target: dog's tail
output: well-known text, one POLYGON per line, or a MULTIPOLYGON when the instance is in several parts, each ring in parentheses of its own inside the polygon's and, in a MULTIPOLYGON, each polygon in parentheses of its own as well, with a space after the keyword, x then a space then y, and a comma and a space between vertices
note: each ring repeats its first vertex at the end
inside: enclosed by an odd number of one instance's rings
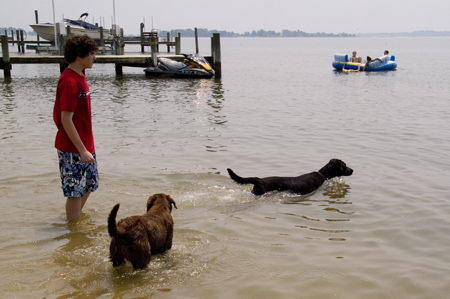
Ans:
POLYGON ((253 177, 243 178, 234 173, 231 169, 228 168, 227 170, 229 174, 231 179, 232 179, 239 184, 254 184, 258 183, 260 179, 256 177, 253 177))
POLYGON ((117 231, 116 218, 118 210, 119 210, 120 204, 116 204, 111 211, 109 216, 108 219, 108 230, 109 234, 111 237, 115 237, 117 235, 117 231))

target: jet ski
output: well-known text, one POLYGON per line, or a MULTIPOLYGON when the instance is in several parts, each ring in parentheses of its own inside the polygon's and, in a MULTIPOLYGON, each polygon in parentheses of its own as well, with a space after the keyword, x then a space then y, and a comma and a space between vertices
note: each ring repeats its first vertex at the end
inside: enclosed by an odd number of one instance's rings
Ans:
POLYGON ((158 62, 156 67, 149 67, 143 70, 147 76, 179 77, 190 78, 211 78, 215 73, 211 66, 206 59, 202 56, 195 54, 182 54, 184 57, 183 61, 177 61, 172 59, 166 58, 161 57, 157 59, 158 62))

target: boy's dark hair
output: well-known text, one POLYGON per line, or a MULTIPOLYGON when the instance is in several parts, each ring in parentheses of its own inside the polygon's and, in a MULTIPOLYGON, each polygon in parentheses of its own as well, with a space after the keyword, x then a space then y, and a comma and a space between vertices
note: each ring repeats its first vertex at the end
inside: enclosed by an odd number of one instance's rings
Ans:
POLYGON ((83 58, 89 55, 89 53, 98 51, 98 47, 93 39, 86 35, 73 35, 66 39, 64 46, 64 57, 67 63, 71 63, 75 61, 77 57, 83 58))

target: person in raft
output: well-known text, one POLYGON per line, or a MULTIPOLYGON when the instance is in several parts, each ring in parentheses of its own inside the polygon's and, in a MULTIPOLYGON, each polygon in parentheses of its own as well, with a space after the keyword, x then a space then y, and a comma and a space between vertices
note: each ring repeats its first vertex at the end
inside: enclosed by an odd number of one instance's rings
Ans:
POLYGON ((359 63, 361 63, 361 57, 357 57, 357 55, 356 57, 357 53, 358 52, 354 51, 353 50, 352 55, 350 59, 350 62, 359 63))
POLYGON ((372 62, 378 61, 383 62, 380 58, 377 58, 373 59, 369 56, 367 56, 367 58, 366 62, 365 67, 368 67, 368 64, 372 62))
POLYGON ((54 121, 58 129, 55 140, 55 146, 57 150, 63 193, 66 198, 66 214, 68 220, 75 220, 79 218, 82 210, 90 194, 97 189, 99 180, 92 127, 90 92, 83 71, 87 68, 92 68, 95 58, 95 52, 99 50, 97 45, 88 35, 73 35, 67 39, 64 45, 64 57, 68 65, 59 78, 56 93, 53 115, 54 121))
POLYGON ((360 68, 361 66, 362 65, 358 64, 358 68, 356 70, 352 69, 345 69, 345 68, 347 64, 348 63, 344 63, 343 68, 342 66, 342 71, 345 72, 360 72, 360 68))

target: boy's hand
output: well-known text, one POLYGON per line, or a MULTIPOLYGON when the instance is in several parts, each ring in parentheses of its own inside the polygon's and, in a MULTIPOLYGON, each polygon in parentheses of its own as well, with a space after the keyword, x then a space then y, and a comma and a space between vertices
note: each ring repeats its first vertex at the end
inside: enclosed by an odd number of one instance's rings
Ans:
POLYGON ((94 163, 95 161, 93 156, 90 152, 86 150, 86 151, 80 153, 81 159, 82 162, 85 163, 94 163))

